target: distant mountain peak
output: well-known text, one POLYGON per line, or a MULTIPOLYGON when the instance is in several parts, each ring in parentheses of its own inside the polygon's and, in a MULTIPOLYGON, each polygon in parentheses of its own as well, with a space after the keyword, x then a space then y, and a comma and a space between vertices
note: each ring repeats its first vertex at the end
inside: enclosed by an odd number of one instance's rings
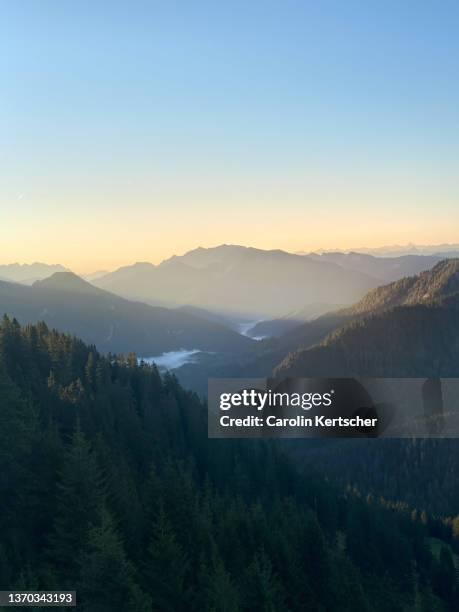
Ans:
POLYGON ((86 293, 99 294, 103 292, 72 272, 57 272, 50 276, 40 281, 36 281, 33 285, 34 288, 43 289, 51 289, 79 293, 86 293))
POLYGON ((138 261, 133 264, 133 267, 138 268, 148 268, 155 267, 155 265, 153 263, 145 261, 138 261))
POLYGON ((217 265, 221 265, 225 266, 234 263, 234 260, 253 250, 251 248, 239 245, 222 244, 215 247, 211 247, 205 248, 201 246, 191 250, 182 255, 175 255, 161 262, 160 266, 167 266, 180 263, 196 269, 208 268, 217 265))

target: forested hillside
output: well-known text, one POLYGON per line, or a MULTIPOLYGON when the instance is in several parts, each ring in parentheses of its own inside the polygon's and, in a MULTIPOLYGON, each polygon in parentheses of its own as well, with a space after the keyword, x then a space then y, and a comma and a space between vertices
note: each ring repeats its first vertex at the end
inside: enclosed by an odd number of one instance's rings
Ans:
POLYGON ((275 371, 281 376, 314 377, 345 377, 349 376, 370 377, 457 377, 459 370, 459 293, 452 299, 447 299, 428 305, 396 307, 360 320, 353 321, 329 335, 319 344, 308 349, 301 349, 288 355, 275 371))
POLYGON ((442 260, 431 269, 423 272, 416 276, 409 276, 392 283, 376 288, 368 292, 360 302, 348 309, 342 313, 355 315, 365 313, 374 312, 392 307, 406 305, 424 304, 456 294, 459 290, 459 259, 442 260))
POLYGON ((161 378, 155 368, 137 363, 136 357, 105 357, 75 338, 52 331, 43 324, 21 328, 16 321, 5 318, 0 327, 0 500, 0 589, 76 589, 80 610, 91 612, 126 611, 251 611, 314 610, 320 611, 457 610, 457 590, 452 552, 458 549, 449 527, 434 533, 434 526, 402 510, 331 487, 315 470, 300 474, 274 443, 207 439, 205 406, 191 393, 184 391, 172 377, 161 378), (436 535, 440 552, 434 554, 427 538, 436 535))
MULTIPOLYGON (((457 378, 459 374, 459 294, 457 288, 459 273, 458 260, 438 264, 434 271, 381 288, 371 293, 361 302, 361 306, 372 304, 377 313, 355 319, 329 335, 316 346, 291 353, 275 371, 280 376, 317 377, 372 377, 457 378), (382 304, 398 304, 394 307, 382 308, 382 304)), ((367 494, 382 495, 393 501, 404 501, 419 511, 426 510, 440 515, 453 517, 459 515, 459 498, 457 490, 457 469, 459 461, 459 445, 457 440, 429 440, 382 440, 362 441, 350 440, 315 446, 305 441, 295 446, 295 452, 302 461, 318 461, 326 473, 343 485, 351 484, 367 494)))
POLYGON ((442 260, 431 270, 372 290, 359 302, 350 308, 338 312, 319 319, 309 327, 320 329, 321 321, 326 324, 328 319, 336 325, 335 330, 330 330, 320 343, 300 348, 287 356, 276 370, 279 375, 305 376, 416 377, 454 377, 458 375, 459 339, 459 259, 442 260))
POLYGON ((298 462, 320 464, 322 470, 343 486, 354 486, 366 494, 385 497, 396 502, 404 502, 419 513, 423 511, 455 521, 457 534, 459 537, 459 490, 457 486, 457 476, 459 461, 459 441, 455 439, 415 439, 330 440, 326 444, 321 441, 294 441, 290 446, 298 462))

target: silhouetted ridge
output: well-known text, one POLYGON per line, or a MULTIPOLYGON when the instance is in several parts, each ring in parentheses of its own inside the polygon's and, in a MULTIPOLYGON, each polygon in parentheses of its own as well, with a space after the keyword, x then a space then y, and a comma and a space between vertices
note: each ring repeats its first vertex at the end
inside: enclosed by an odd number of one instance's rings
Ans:
POLYGON ((61 291, 67 291, 79 293, 87 293, 100 295, 107 292, 102 291, 72 272, 57 272, 49 277, 42 280, 37 281, 33 284, 33 288, 38 289, 53 289, 61 291))

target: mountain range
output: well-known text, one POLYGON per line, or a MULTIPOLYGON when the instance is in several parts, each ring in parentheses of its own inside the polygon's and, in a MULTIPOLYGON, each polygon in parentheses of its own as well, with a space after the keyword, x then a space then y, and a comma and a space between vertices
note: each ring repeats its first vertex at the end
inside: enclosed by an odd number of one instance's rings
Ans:
MULTIPOLYGON (((183 367, 178 373, 186 385, 203 391, 208 376, 267 376, 273 370, 290 375, 308 375, 329 364, 338 370, 343 362, 360 367, 356 349, 373 342, 375 356, 378 349, 374 339, 381 338, 380 350, 388 353, 387 342, 402 339, 409 352, 425 335, 422 328, 410 342, 408 318, 419 326, 435 329, 438 339, 443 338, 442 329, 455 324, 458 258, 438 261, 436 257, 422 256, 387 258, 336 253, 311 257, 293 255, 280 251, 264 251, 238 246, 223 245, 214 249, 199 248, 179 257, 175 256, 157 266, 147 263, 126 267, 97 279, 92 284, 69 272, 58 272, 30 286, 0 281, 0 311, 15 316, 24 324, 43 320, 53 327, 76 334, 105 352, 136 352, 141 356, 149 357, 182 349, 194 349, 210 353, 199 363, 183 367), (256 342, 230 328, 236 316, 260 313, 263 308, 286 312, 289 300, 301 302, 302 307, 285 316, 259 323, 249 333, 276 337, 256 342), (356 291, 359 297, 352 306, 337 309, 332 302, 316 302, 315 287, 336 297, 343 294, 343 285, 349 282, 347 298, 356 291), (160 303, 184 302, 173 308, 132 301, 96 285, 115 285, 124 294, 137 292, 152 296, 154 291, 160 303), (411 269, 419 270, 434 264, 432 269, 381 285, 375 277, 389 278, 411 269), (293 282, 292 295, 284 288, 293 282), (276 333, 265 328, 278 325, 276 333), (364 285, 370 285, 369 291, 363 292, 364 285)), ((398 354, 416 369, 421 365, 406 356, 402 346, 398 354)), ((432 344, 424 350, 436 350, 432 344)), ((399 366, 394 361, 392 371, 399 366)), ((379 355, 380 363, 387 362, 379 355)))
MULTIPOLYGON (((243 324, 251 337, 279 336, 300 324, 342 306, 356 303, 368 290, 389 282, 429 269, 442 259, 442 255, 407 255, 399 257, 380 257, 354 252, 329 252, 320 254, 296 255, 279 250, 264 250, 235 245, 221 245, 214 248, 198 248, 179 256, 174 256, 156 265, 143 261, 111 272, 99 271, 82 277, 98 287, 128 299, 166 307, 185 307, 199 309, 199 315, 214 321, 215 317, 239 330, 239 324, 243 324)), ((57 272, 69 271, 64 265, 30 264, 13 264, 0 266, 0 279, 30 285, 57 272)))
MULTIPOLYGON (((184 366, 177 371, 179 379, 188 387, 205 392, 208 376, 236 377, 267 376, 274 371, 278 376, 343 377, 458 377, 459 365, 459 258, 434 262, 433 268, 371 288, 353 304, 321 315, 312 300, 290 318, 296 323, 276 337, 256 342, 229 329, 226 315, 191 304, 171 309, 128 300, 91 284, 69 272, 60 271, 30 286, 13 282, 0 281, 0 314, 9 313, 25 324, 43 319, 50 327, 76 334, 103 352, 137 352, 139 356, 150 356, 183 348, 196 348, 206 351, 203 362, 184 366), (310 319, 297 326, 298 316, 310 319)), ((448 518, 459 514, 459 497, 456 484, 459 447, 457 440, 299 440, 284 444, 300 466, 317 465, 329 479, 347 487, 343 499, 374 497, 392 509, 380 524, 387 524, 395 505, 413 521, 410 508, 426 509, 448 518)), ((107 397, 121 405, 114 413, 121 423, 113 429, 113 440, 134 430, 126 426, 126 414, 146 419, 138 431, 164 423, 158 438, 165 447, 170 444, 169 431, 171 412, 184 432, 177 437, 178 448, 196 430, 183 421, 184 397, 197 401, 196 395, 180 392, 175 400, 170 388, 177 389, 177 382, 167 377, 160 383, 161 393, 153 402, 154 409, 145 410, 145 400, 156 386, 139 387, 139 372, 134 371, 131 385, 126 383, 126 366, 95 356, 125 381, 126 389, 116 386, 88 417, 88 407, 99 385, 114 385, 111 375, 97 381, 81 359, 81 343, 41 329, 34 335, 29 327, 22 331, 26 342, 15 344, 3 341, 0 349, 11 357, 4 361, 28 395, 28 377, 42 376, 43 392, 38 395, 48 411, 64 405, 56 412, 64 421, 74 414, 68 406, 78 405, 84 428, 99 420, 111 428, 112 418, 106 418, 107 397), (50 381, 48 360, 58 367, 50 381), (75 370, 75 381, 67 380, 69 366, 75 370), (38 353, 32 340, 38 338, 42 345, 38 353), (164 411, 158 415, 158 401, 164 401, 164 411), (25 346, 38 364, 27 357, 25 346), (27 366, 12 367, 17 361, 27 366)), ((243 252, 209 253, 193 251, 187 264, 175 257, 163 266, 185 266, 206 276, 214 265, 222 279, 231 272, 233 263, 243 252)), ((229 476, 245 487, 247 464, 259 469, 263 461, 247 462, 248 453, 223 473, 218 465, 215 471, 226 487, 229 476)), ((314 262, 344 271, 356 259, 353 255, 341 262, 314 262)), ((421 531, 446 528, 454 519, 446 518, 442 528, 415 518, 421 531)), ((131 516, 131 487, 126 486, 126 516, 131 516)), ((374 550, 391 540, 389 529, 374 550)), ((255 482, 261 482, 266 472, 271 479, 272 470, 261 470, 255 482)), ((361 521, 354 521, 354 536, 361 533, 361 521)), ((321 518, 335 504, 327 499, 321 518)), ((358 551, 369 549, 364 536, 358 551)), ((371 278, 367 271, 359 270, 360 278, 371 278)), ((132 449, 152 447, 137 443, 137 437, 132 449)), ((188 521, 188 506, 184 504, 184 518, 188 521)), ((396 544, 394 558, 399 555, 400 545, 396 544)), ((186 487, 178 486, 174 490, 186 492, 186 487)), ((90 347, 84 349, 85 356, 94 350, 90 347)), ((117 465, 114 474, 124 473, 117 465)), ((19 431, 23 431, 23 423, 18 421, 19 431)), ((213 465, 213 459, 200 464, 213 465)), ((311 496, 315 508, 318 500, 311 496)))
POLYGON ((31 285, 37 280, 41 280, 50 276, 56 272, 63 272, 69 270, 60 264, 46 264, 38 262, 31 264, 22 264, 16 263, 0 265, 0 280, 9 281, 31 285))
POLYGON ((140 299, 149 303, 170 306, 189 305, 235 317, 256 319, 282 316, 291 311, 303 308, 310 303, 323 303, 326 311, 330 304, 350 304, 360 298, 371 288, 378 284, 377 280, 362 272, 343 268, 335 263, 303 257, 278 250, 267 251, 233 245, 223 245, 210 249, 199 248, 180 256, 175 256, 156 266, 149 263, 139 263, 122 268, 95 280, 94 285, 131 299, 140 299))
POLYGON ((0 282, 0 312, 16 317, 21 323, 33 323, 44 320, 50 327, 77 335, 87 342, 94 344, 103 352, 135 352, 140 356, 148 357, 182 349, 198 349, 204 351, 232 352, 246 349, 253 341, 218 323, 178 309, 168 309, 130 301, 93 286, 71 272, 57 272, 48 278, 28 286, 7 282, 0 282))
POLYGON ((340 252, 330 252, 319 254, 312 253, 308 256, 318 261, 334 263, 344 268, 361 272, 375 278, 383 282, 390 282, 407 276, 414 275, 431 268, 445 257, 438 255, 426 255, 422 254, 395 256, 391 257, 385 256, 376 256, 368 254, 355 252, 344 253, 340 252))
MULTIPOLYGON (((409 243, 405 245, 388 245, 379 247, 353 248, 352 251, 356 253, 373 255, 378 257, 385 256, 394 257, 408 255, 443 255, 443 257, 452 256, 457 257, 459 253, 459 244, 455 243, 444 243, 437 245, 421 245, 409 243)), ((350 251, 338 249, 320 249, 315 252, 319 254, 326 253, 341 252, 346 253, 350 251)), ((300 251, 299 254, 303 255, 311 253, 304 251, 300 251)))

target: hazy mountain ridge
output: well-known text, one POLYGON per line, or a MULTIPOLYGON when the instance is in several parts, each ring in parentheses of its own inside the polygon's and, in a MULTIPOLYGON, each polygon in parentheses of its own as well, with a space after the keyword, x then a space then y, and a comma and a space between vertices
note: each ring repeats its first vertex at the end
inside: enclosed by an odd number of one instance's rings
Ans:
POLYGON ((203 285, 202 274, 198 271, 180 262, 174 262, 170 265, 156 265, 145 262, 138 262, 130 266, 125 266, 93 281, 94 285, 130 299, 142 300, 155 305, 163 305, 169 307, 173 307, 181 305, 187 305, 188 300, 192 297, 193 293, 203 285))
POLYGON ((388 257, 389 256, 376 256, 364 253, 352 252, 348 253, 332 252, 319 254, 313 253, 308 256, 320 261, 327 261, 335 263, 347 269, 353 269, 377 278, 382 281, 389 282, 398 280, 404 277, 413 275, 432 268, 436 264, 445 258, 438 255, 428 255, 418 254, 388 257))
POLYGON ((92 282, 101 277, 104 276, 110 272, 107 270, 97 270, 97 271, 89 273, 81 274, 81 277, 85 280, 89 282, 92 282))
POLYGON ((163 303, 169 305, 189 305, 233 316, 254 317, 283 316, 286 312, 301 309, 311 302, 338 303, 353 303, 377 284, 377 280, 363 273, 345 269, 331 262, 319 262, 312 258, 303 257, 278 250, 267 251, 234 245, 222 245, 211 249, 198 248, 181 256, 175 256, 156 266, 152 264, 138 264, 122 268, 95 281, 96 286, 130 298, 141 299, 150 303, 163 303))
MULTIPOLYGON (((387 245, 379 247, 364 247, 348 249, 319 249, 314 252, 318 254, 324 254, 337 252, 346 253, 350 252, 373 255, 377 257, 395 257, 409 255, 438 255, 450 253, 459 253, 459 244, 455 243, 445 243, 434 245, 422 245, 410 243, 404 245, 387 245)), ((299 254, 304 255, 309 255, 309 252, 304 251, 300 251, 299 254)))
POLYGON ((67 268, 59 264, 47 264, 39 262, 37 262, 30 264, 19 264, 21 263, 4 264, 0 265, 0 280, 11 281, 26 284, 31 284, 36 281, 43 279, 57 272, 62 272, 69 271, 67 268))
POLYGON ((219 323, 206 320, 189 313, 130 301, 93 286, 72 273, 60 272, 47 279, 36 283, 31 287, 0 281, 0 312, 15 316, 21 323, 32 323, 42 320, 54 328, 75 334, 106 352, 137 352, 139 356, 155 356, 166 351, 185 349, 198 349, 206 351, 239 351, 245 349, 253 342, 219 323))
POLYGON ((218 270, 228 270, 243 258, 246 253, 252 251, 258 251, 250 247, 246 247, 238 245, 230 245, 224 244, 213 248, 198 247, 180 256, 175 255, 163 261, 160 265, 169 265, 176 262, 184 263, 194 268, 199 269, 206 268, 208 269, 214 267, 218 270))

